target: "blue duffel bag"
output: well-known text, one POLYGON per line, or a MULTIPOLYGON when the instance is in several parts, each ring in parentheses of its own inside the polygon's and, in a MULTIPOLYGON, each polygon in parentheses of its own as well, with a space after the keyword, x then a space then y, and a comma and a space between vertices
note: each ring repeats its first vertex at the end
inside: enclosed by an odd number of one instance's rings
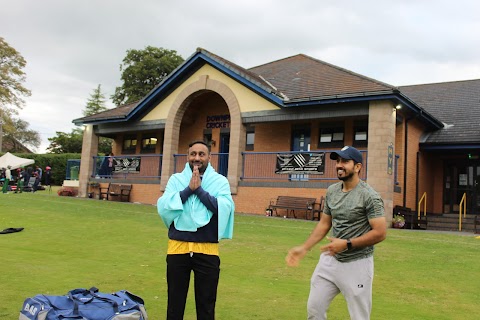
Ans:
POLYGON ((125 290, 120 291, 110 294, 100 293, 97 288, 93 287, 90 289, 76 289, 69 291, 67 295, 61 296, 49 296, 40 294, 26 299, 20 312, 19 320, 66 320, 71 319, 94 320, 148 320, 148 319, 143 299, 125 290))

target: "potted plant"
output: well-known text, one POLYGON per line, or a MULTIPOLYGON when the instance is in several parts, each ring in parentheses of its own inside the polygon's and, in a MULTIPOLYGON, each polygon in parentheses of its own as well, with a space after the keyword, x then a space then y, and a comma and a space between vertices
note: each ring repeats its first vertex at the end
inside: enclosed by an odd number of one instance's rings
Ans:
POLYGON ((400 214, 395 214, 397 215, 394 215, 392 220, 392 224, 394 228, 403 228, 405 225, 405 218, 404 216, 400 214))
POLYGON ((272 216, 273 214, 273 210, 269 207, 268 206, 265 210, 266 217, 267 216, 272 216))

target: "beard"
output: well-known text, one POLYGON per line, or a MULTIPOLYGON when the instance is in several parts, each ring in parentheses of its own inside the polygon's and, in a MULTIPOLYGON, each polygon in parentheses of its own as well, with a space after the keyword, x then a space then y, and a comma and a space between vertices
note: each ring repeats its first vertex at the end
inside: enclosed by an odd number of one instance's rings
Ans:
POLYGON ((344 181, 346 181, 351 180, 354 174, 353 172, 349 172, 351 173, 347 173, 343 176, 338 176, 339 180, 344 181))
POLYGON ((198 166, 199 173, 203 174, 205 171, 208 165, 208 163, 204 164, 206 163, 202 163, 199 165, 200 164, 195 164, 191 162, 189 162, 189 165, 192 171, 194 170, 194 167, 195 165, 198 166))

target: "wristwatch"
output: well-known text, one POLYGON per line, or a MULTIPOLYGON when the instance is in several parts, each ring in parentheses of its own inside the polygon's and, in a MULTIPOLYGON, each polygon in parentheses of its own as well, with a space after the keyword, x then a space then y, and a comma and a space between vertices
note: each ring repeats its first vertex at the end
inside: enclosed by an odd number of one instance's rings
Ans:
POLYGON ((347 250, 351 250, 353 248, 352 243, 350 239, 347 239, 347 250))

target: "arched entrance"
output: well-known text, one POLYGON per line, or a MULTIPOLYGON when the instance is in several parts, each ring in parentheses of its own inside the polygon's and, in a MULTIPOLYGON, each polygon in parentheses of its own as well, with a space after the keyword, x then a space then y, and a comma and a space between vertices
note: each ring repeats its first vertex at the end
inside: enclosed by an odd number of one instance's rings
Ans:
MULTIPOLYGON (((242 165, 241 153, 245 150, 246 131, 241 119, 240 110, 237 99, 233 92, 228 86, 217 80, 210 80, 208 75, 200 76, 198 81, 191 84, 182 90, 177 96, 169 112, 165 128, 164 151, 161 182, 161 190, 165 189, 166 183, 173 172, 174 164, 173 154, 185 153, 189 142, 203 137, 207 134, 211 134, 211 152, 220 153, 221 142, 228 138, 228 167, 222 166, 222 170, 226 170, 232 193, 236 194, 242 165), (207 116, 213 117, 208 120, 207 116)), ((218 170, 220 166, 212 164, 218 170)))

